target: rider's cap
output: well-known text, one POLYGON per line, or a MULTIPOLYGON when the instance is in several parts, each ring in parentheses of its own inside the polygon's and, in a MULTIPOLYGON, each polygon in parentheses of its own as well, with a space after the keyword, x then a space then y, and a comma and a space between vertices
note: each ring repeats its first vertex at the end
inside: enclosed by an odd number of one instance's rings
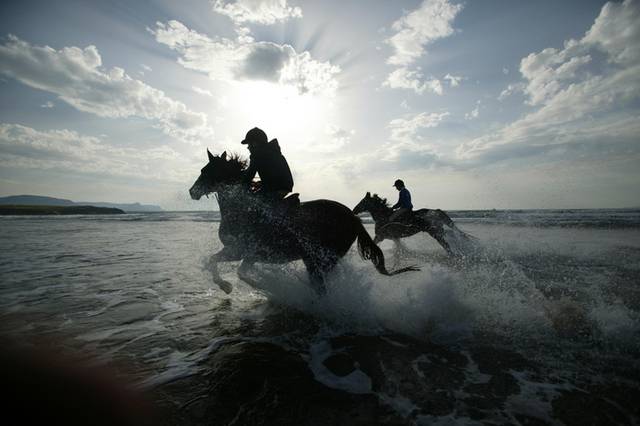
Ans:
POLYGON ((255 127, 248 131, 243 141, 241 141, 241 144, 247 144, 251 142, 256 143, 260 143, 258 144, 265 143, 265 145, 268 141, 266 133, 262 130, 256 127, 255 127))
POLYGON ((399 185, 399 186, 403 186, 404 187, 405 185, 403 181, 404 180, 398 179, 394 182, 393 186, 395 187, 399 185))

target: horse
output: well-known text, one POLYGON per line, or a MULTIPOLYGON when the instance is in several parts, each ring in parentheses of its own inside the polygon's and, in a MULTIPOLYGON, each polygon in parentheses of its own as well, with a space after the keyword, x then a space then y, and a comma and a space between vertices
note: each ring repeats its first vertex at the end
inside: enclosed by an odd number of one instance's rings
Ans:
POLYGON ((204 195, 215 193, 220 208, 221 220, 218 233, 224 247, 212 256, 210 263, 214 282, 227 294, 233 290, 231 284, 220 277, 217 267, 218 262, 241 261, 238 271, 238 277, 249 284, 256 285, 247 273, 254 263, 282 264, 302 259, 307 270, 311 285, 319 296, 326 293, 325 282, 326 276, 345 255, 356 240, 358 251, 363 259, 371 261, 379 273, 390 276, 419 269, 409 266, 392 272, 387 271, 383 253, 373 241, 359 219, 348 207, 333 200, 321 199, 300 203, 297 193, 282 200, 275 200, 252 192, 250 186, 241 179, 248 163, 237 155, 227 156, 226 150, 219 156, 213 156, 207 148, 208 162, 201 170, 200 175, 189 190, 192 199, 198 200, 204 195))
POLYGON ((373 241, 377 244, 386 239, 392 239, 398 248, 403 247, 400 242, 400 238, 411 236, 419 232, 426 232, 436 240, 446 251, 450 255, 460 254, 450 244, 447 238, 449 232, 454 232, 456 237, 468 241, 471 237, 457 228, 452 220, 446 213, 439 209, 421 209, 409 212, 398 221, 388 222, 393 210, 385 199, 381 199, 377 194, 371 195, 368 191, 365 196, 353 209, 354 215, 369 211, 375 223, 375 236, 373 241))

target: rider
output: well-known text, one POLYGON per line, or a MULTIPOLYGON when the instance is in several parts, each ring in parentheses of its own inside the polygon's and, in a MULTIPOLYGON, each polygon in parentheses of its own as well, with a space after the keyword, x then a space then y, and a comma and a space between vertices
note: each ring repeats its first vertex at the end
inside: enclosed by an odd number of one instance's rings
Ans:
POLYGON ((269 142, 266 133, 260 129, 256 127, 248 131, 245 138, 241 143, 247 145, 250 152, 250 164, 243 176, 244 183, 251 183, 256 173, 260 175, 261 183, 259 194, 265 198, 272 201, 278 201, 284 198, 293 188, 293 180, 291 172, 287 162, 282 153, 276 138, 269 142))
POLYGON ((399 197, 398 202, 391 208, 395 210, 389 218, 389 222, 393 222, 401 216, 408 212, 412 210, 413 206, 411 202, 411 195, 404 183, 402 179, 398 179, 394 182, 394 186, 399 192, 399 197))

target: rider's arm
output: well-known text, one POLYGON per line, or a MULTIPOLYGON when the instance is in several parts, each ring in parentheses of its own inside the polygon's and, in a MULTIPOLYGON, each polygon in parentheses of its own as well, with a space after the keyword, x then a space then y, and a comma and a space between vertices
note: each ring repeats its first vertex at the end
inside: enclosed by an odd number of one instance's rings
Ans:
POLYGON ((400 195, 397 203, 392 206, 391 208, 395 210, 396 208, 400 207, 402 198, 401 193, 400 195))
POLYGON ((253 179, 256 173, 257 173, 257 169, 255 165, 255 161, 250 160, 250 164, 249 166, 243 173, 242 179, 244 183, 250 183, 253 179))

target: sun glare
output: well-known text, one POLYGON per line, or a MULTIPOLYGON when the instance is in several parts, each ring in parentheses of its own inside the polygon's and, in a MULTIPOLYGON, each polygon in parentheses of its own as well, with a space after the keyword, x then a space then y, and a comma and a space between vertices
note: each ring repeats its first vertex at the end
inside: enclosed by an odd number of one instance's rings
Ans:
POLYGON ((264 129, 270 137, 278 137, 284 145, 289 141, 296 141, 296 147, 313 143, 322 138, 326 124, 330 121, 332 108, 332 99, 325 97, 308 93, 300 95, 295 87, 265 82, 242 82, 234 86, 234 93, 229 96, 229 105, 235 116, 234 121, 245 127, 255 125, 264 129))

